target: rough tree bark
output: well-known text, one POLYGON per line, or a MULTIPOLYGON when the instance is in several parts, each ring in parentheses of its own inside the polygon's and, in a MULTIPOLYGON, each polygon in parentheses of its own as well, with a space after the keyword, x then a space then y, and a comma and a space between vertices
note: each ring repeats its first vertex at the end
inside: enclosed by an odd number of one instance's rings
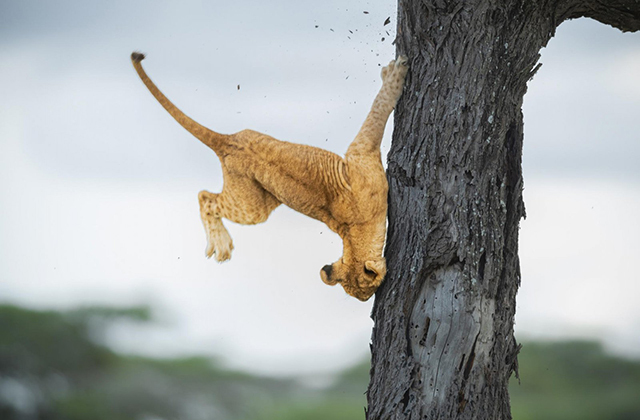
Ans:
POLYGON ((396 109, 393 142, 388 156, 389 202, 389 224, 386 254, 388 266, 387 278, 377 293, 372 315, 375 323, 372 339, 372 362, 367 419, 511 419, 507 380, 517 368, 518 345, 513 333, 516 294, 520 281, 518 250, 519 221, 525 215, 521 163, 523 132, 522 102, 528 83, 538 68, 539 51, 554 34, 556 27, 565 20, 587 16, 625 31, 640 30, 640 0, 399 0, 397 46, 398 53, 409 57, 410 69, 404 93, 396 109))

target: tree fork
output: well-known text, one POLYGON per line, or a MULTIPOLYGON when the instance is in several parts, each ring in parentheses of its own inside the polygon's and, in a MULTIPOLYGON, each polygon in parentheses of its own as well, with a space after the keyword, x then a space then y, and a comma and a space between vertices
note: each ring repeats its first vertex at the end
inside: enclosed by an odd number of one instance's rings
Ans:
POLYGON ((367 420, 410 419, 511 419, 507 382, 517 366, 518 346, 513 334, 516 294, 520 281, 518 250, 519 220, 525 216, 521 162, 523 135, 522 101, 529 81, 538 69, 539 50, 546 45, 561 21, 586 15, 625 31, 640 30, 640 1, 520 0, 398 0, 397 52, 410 58, 410 70, 403 95, 396 108, 393 141, 388 155, 389 215, 386 255, 389 274, 377 293, 373 310, 372 361, 367 420))

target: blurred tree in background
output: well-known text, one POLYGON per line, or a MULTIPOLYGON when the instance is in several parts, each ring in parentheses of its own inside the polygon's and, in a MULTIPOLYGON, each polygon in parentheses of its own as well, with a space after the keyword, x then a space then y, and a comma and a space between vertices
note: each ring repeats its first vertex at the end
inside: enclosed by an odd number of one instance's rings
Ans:
MULTIPOLYGON (((150 311, 146 308, 115 309, 92 308, 70 311, 38 311, 6 305, 0 307, 0 420, 151 420, 170 419, 193 420, 355 420, 364 418, 365 392, 369 377, 369 361, 338 374, 330 386, 319 389, 308 386, 298 378, 268 378, 229 370, 210 358, 199 357, 168 359, 157 359, 119 354, 97 340, 106 327, 122 320, 150 321, 150 311)), ((511 385, 513 415, 516 420, 544 419, 583 420, 640 420, 640 362, 620 359, 606 354, 599 344, 588 342, 532 343, 525 345, 520 357, 521 385, 515 379, 511 385)))
POLYGON ((349 419, 362 417, 365 400, 363 393, 367 382, 367 369, 362 370, 363 375, 349 375, 335 383, 335 388, 318 391, 301 385, 299 380, 268 378, 227 370, 210 358, 198 357, 174 359, 157 359, 118 354, 99 342, 105 327, 122 320, 149 321, 151 312, 145 308, 118 309, 94 308, 63 312, 37 311, 6 305, 0 307, 0 420, 60 419, 69 420, 148 420, 171 419, 199 420, 252 419, 349 419))
POLYGON ((579 341, 577 342, 535 343, 526 343, 519 357, 521 383, 512 378, 510 389, 513 418, 517 420, 532 420, 536 419, 555 420, 640 420, 640 361, 627 360, 608 355, 599 343, 579 341))

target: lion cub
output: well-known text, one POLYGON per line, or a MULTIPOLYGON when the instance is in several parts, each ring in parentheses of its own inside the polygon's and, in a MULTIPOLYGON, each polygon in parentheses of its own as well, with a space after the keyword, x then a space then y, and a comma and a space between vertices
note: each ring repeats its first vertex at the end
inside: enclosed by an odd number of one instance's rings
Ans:
POLYGON ((198 195, 201 215, 208 241, 206 257, 214 256, 220 262, 230 259, 233 248, 232 240, 222 221, 222 217, 239 224, 256 224, 266 221, 270 213, 282 203, 299 212, 323 222, 343 239, 343 257, 330 265, 325 265, 320 272, 322 280, 329 285, 340 283, 348 294, 364 302, 373 295, 386 274, 386 264, 383 254, 386 230, 387 196, 388 186, 381 160, 380 145, 387 120, 401 94, 407 67, 405 58, 401 57, 382 69, 383 84, 362 127, 343 158, 331 152, 309 146, 280 141, 264 134, 249 130, 227 135, 211 131, 188 117, 166 98, 149 78, 141 65, 145 55, 135 52, 130 55, 134 66, 141 79, 156 99, 181 125, 215 152, 221 161, 224 183, 221 194, 202 191, 198 195))

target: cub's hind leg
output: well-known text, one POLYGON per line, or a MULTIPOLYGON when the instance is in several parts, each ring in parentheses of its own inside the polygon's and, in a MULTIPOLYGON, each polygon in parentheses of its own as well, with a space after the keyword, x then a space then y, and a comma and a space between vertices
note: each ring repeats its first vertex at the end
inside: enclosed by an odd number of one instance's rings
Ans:
POLYGON ((232 240, 221 219, 225 218, 238 224, 256 224, 266 221, 269 215, 280 203, 277 199, 253 180, 243 177, 235 177, 225 173, 223 190, 219 195, 202 190, 199 194, 199 199, 201 216, 207 237, 208 244, 205 253, 209 258, 215 254, 215 258, 219 263, 231 259, 231 252, 234 248, 232 240))

